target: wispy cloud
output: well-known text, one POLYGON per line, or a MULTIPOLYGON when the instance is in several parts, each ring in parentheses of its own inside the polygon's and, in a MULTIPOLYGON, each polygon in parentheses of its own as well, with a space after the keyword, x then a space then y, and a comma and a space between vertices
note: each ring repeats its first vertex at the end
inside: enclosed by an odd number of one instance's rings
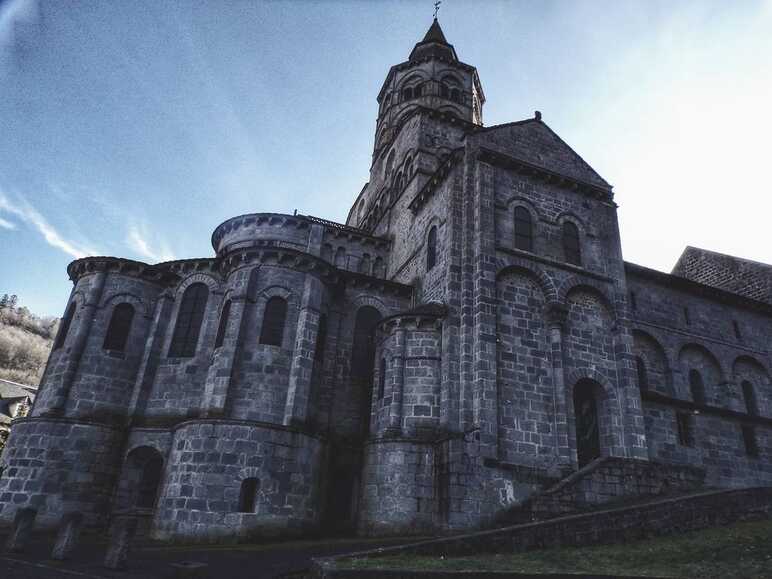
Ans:
POLYGON ((0 3, 0 44, 13 44, 15 28, 21 23, 30 23, 36 21, 38 14, 38 5, 37 0, 9 0, 5 3, 0 3))
POLYGON ((16 229, 16 225, 13 223, 2 218, 0 218, 0 228, 9 229, 7 230, 12 230, 16 229))
MULTIPOLYGON (((92 255, 99 255, 98 251, 64 238, 26 199, 19 197, 13 200, 0 191, 0 211, 13 215, 32 228, 38 231, 49 245, 58 249, 76 258, 80 258, 92 255)), ((2 219, 3 223, 9 223, 12 228, 16 228, 14 224, 2 219)))
POLYGON ((145 226, 140 226, 136 224, 131 224, 128 229, 126 241, 131 250, 144 258, 154 262, 159 262, 168 261, 176 259, 166 242, 162 240, 156 244, 148 241, 149 235, 145 226))

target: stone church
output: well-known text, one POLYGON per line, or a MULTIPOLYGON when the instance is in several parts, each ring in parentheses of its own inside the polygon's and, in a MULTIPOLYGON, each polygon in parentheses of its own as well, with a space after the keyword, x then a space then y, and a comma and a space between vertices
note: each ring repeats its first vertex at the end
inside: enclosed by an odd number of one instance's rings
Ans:
POLYGON ((72 262, 67 271, 74 284, 31 415, 16 421, 0 464, 0 523, 9 525, 19 508, 34 508, 38 527, 56 527, 68 513, 79 512, 96 528, 123 514, 137 516, 153 537, 170 540, 217 540, 320 531, 374 535, 448 532, 494 525, 499 515, 566 481, 585 477, 612 460, 623 473, 632 464, 651 492, 666 492, 687 480, 711 487, 772 486, 772 266, 688 247, 670 274, 623 261, 613 188, 536 115, 532 118, 486 128, 483 123, 484 92, 475 67, 461 62, 436 20, 405 61, 391 67, 380 90, 370 179, 355 199, 345 224, 305 215, 255 213, 227 219, 211 234, 215 256, 151 264, 113 257, 89 257, 72 262))

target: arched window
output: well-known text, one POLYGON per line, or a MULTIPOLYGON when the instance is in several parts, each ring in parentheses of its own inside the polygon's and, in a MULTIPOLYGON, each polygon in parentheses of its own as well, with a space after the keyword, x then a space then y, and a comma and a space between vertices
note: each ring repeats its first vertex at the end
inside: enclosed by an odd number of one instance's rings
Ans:
POLYGON ((563 248, 566 262, 576 265, 581 265, 581 252, 578 227, 575 224, 569 221, 565 221, 563 224, 563 248))
POLYGON ((402 190, 403 186, 403 177, 402 172, 399 172, 396 177, 395 180, 395 187, 398 193, 402 190))
POLYGON ((120 303, 114 307, 103 345, 103 349, 109 350, 120 351, 124 350, 130 332, 135 311, 133 306, 128 303, 120 303))
POLYGON ((194 357, 208 298, 208 287, 202 283, 193 283, 184 292, 178 314, 169 352, 169 357, 194 357))
POLYGON ((705 391, 702 377, 699 371, 692 369, 689 373, 689 382, 690 390, 693 402, 696 404, 705 405, 705 391))
POLYGON ((135 507, 142 509, 152 509, 155 505, 156 499, 161 481, 163 466, 163 460, 158 452, 148 448, 146 455, 141 457, 145 460, 141 466, 140 477, 137 488, 135 507))
POLYGON ((423 92, 423 86, 424 85, 420 84, 414 87, 414 98, 417 98, 422 96, 423 92))
POLYGON ((335 256, 335 261, 334 265, 339 268, 345 267, 346 257, 345 247, 340 246, 336 251, 335 256))
POLYGON ((432 226, 428 233, 427 242, 426 265, 427 272, 429 271, 436 265, 437 255, 437 230, 436 226, 432 226))
POLYGON ((260 338, 260 343, 269 345, 278 346, 282 345, 285 322, 287 310, 287 301, 280 297, 274 296, 267 301, 264 312, 260 338))
POLYGON ((443 83, 441 83, 440 88, 440 94, 441 98, 447 99, 449 98, 450 90, 447 84, 443 83))
POLYGON ((318 325, 315 347, 314 356, 314 361, 322 361, 326 344, 327 330, 327 314, 321 314, 319 318, 318 325))
POLYGON ((756 416, 758 415, 758 407, 753 386, 749 381, 743 381, 742 386, 743 396, 747 412, 749 415, 756 416))
POLYGON ((647 371, 645 363, 642 357, 638 356, 636 358, 636 364, 637 374, 639 389, 643 391, 648 390, 648 382, 647 371))
POLYGON ((363 436, 368 434, 370 425, 371 405, 374 388, 373 382, 375 362, 375 343, 376 327, 381 318, 380 312, 372 306, 363 306, 357 311, 355 319, 351 357, 351 380, 355 387, 360 409, 359 416, 360 426, 363 436))
POLYGON ((56 337, 55 343, 53 347, 54 350, 61 348, 64 344, 73 318, 76 310, 76 302, 72 301, 68 307, 63 318, 56 337))
POLYGON ((256 478, 247 478, 242 481, 240 488, 239 503, 239 512, 246 513, 254 513, 256 504, 257 493, 259 489, 259 480, 256 478))
POLYGON ((412 87, 407 87, 402 90, 403 101, 411 100, 413 97, 413 91, 412 87))
POLYGON ((227 300, 224 305, 221 312, 215 343, 215 348, 220 348, 223 344, 224 340, 227 329, 229 319, 231 304, 231 300, 227 300))
POLYGON ((514 211, 515 248, 531 252, 533 251, 533 231, 531 214, 525 207, 517 206, 514 211))
POLYGON ((385 167, 384 177, 388 177, 391 173, 393 169, 394 162, 395 156, 395 151, 392 149, 388 156, 385 167))
POLYGON ((362 257, 360 261, 359 272, 365 274, 370 275, 370 258, 369 254, 365 253, 362 257))
POLYGON ((386 372, 386 362, 385 358, 381 358, 379 372, 379 377, 378 398, 379 400, 383 398, 385 390, 386 372))

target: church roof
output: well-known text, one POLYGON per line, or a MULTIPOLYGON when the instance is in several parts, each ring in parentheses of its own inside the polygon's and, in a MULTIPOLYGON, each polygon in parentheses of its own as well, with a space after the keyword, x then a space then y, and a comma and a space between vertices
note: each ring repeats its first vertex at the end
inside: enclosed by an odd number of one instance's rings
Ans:
POLYGON ((699 248, 688 246, 683 252, 671 274, 756 300, 772 304, 772 266, 762 263, 699 248))
POLYGON ((541 114, 535 118, 477 129, 474 134, 479 135, 483 146, 549 171, 559 174, 610 192, 612 186, 604 179, 575 151, 541 120, 541 114))

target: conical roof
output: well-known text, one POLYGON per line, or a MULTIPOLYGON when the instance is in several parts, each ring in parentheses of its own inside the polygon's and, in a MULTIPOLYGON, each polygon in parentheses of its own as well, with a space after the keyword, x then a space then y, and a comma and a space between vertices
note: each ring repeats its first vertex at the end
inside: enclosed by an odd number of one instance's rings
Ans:
POLYGON ((435 18, 432 24, 423 39, 422 43, 432 42, 436 42, 444 44, 448 44, 446 39, 437 19, 435 18))
POLYGON ((410 62, 424 58, 438 58, 457 62, 458 58, 452 45, 448 43, 436 17, 421 42, 417 43, 411 52, 409 58, 410 62))

